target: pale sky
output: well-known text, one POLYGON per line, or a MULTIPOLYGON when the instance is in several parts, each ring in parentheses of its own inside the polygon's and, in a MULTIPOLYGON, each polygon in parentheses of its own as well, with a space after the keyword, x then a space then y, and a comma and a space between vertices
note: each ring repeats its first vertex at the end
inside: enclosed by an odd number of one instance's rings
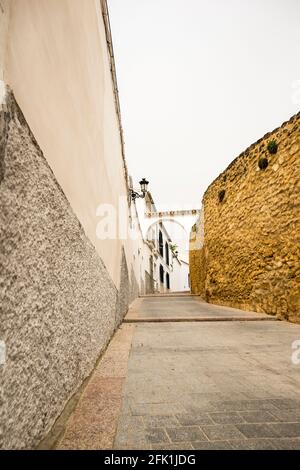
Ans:
POLYGON ((206 188, 227 166, 234 158, 251 144, 299 111, 300 103, 300 0, 108 0, 125 138, 126 157, 130 173, 138 187, 139 178, 146 177, 150 182, 149 186, 158 207, 200 207, 202 196, 206 188))

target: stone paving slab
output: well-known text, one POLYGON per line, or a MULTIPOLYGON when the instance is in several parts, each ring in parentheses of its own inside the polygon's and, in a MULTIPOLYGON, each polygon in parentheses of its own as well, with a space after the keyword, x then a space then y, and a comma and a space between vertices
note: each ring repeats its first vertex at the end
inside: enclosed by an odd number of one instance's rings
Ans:
POLYGON ((179 427, 180 426, 172 428, 167 428, 166 431, 171 441, 175 443, 180 442, 206 441, 208 440, 206 436, 203 432, 200 427, 196 426, 183 426, 179 427))
POLYGON ((210 413, 209 416, 210 416, 212 420, 212 424, 228 424, 245 423, 245 421, 243 417, 237 412, 232 411, 234 412, 222 412, 210 413))
POLYGON ((248 440, 243 440, 229 441, 228 443, 231 449, 236 450, 275 450, 276 448, 276 443, 273 443, 272 440, 264 439, 246 439, 248 440))
POLYGON ((259 409, 260 411, 265 410, 276 410, 276 407, 270 399, 265 399, 259 400, 255 399, 251 400, 245 400, 226 400, 221 402, 217 401, 214 404, 215 409, 221 411, 233 411, 233 410, 242 412, 243 411, 255 410, 259 409))
POLYGON ((233 439, 242 439, 244 438, 244 434, 240 432, 239 427, 231 424, 216 424, 218 425, 213 425, 201 426, 201 428, 210 441, 226 440, 233 439))
POLYGON ((261 410, 257 411, 252 411, 240 412, 239 415, 243 418, 245 422, 250 423, 269 423, 278 421, 278 419, 272 412, 272 414, 268 411, 264 410, 261 410))
MULTIPOLYGON (((156 427, 152 428, 146 427, 145 430, 145 437, 146 441, 152 443, 150 444, 161 443, 169 443, 169 439, 165 429, 156 427)), ((183 440, 190 440, 188 439, 180 439, 183 440)))
POLYGON ((300 422, 294 422, 290 423, 279 423, 273 424, 270 426, 273 432, 278 436, 285 438, 295 437, 300 437, 300 422))
POLYGON ((280 410, 272 411, 272 415, 276 418, 277 421, 288 422, 300 422, 300 410, 297 410, 294 409, 290 410, 280 410))
POLYGON ((196 442, 192 443, 193 448, 196 450, 232 450, 232 448, 229 442, 227 441, 210 442, 206 441, 199 441, 201 442, 196 442))
POLYGON ((148 416, 143 416, 143 421, 145 425, 153 428, 156 427, 169 427, 178 425, 178 422, 175 417, 168 415, 150 415, 148 416))
POLYGON ((176 417, 180 425, 184 426, 188 426, 206 424, 214 424, 213 420, 212 419, 209 415, 210 414, 202 412, 198 412, 191 414, 192 413, 187 413, 177 414, 176 417))
MULTIPOLYGON (((274 431, 271 425, 266 423, 252 423, 250 424, 243 424, 237 425, 238 430, 247 438, 259 438, 280 437, 280 433, 279 435, 276 431, 274 431)), ((287 436, 283 436, 281 437, 285 437, 287 436)))
POLYGON ((300 450, 300 438, 296 439, 275 439, 269 440, 269 441, 273 447, 277 450, 300 450))
POLYGON ((170 443, 172 444, 159 444, 153 445, 151 446, 151 450, 192 450, 194 449, 191 443, 183 442, 179 443, 181 444, 170 443))

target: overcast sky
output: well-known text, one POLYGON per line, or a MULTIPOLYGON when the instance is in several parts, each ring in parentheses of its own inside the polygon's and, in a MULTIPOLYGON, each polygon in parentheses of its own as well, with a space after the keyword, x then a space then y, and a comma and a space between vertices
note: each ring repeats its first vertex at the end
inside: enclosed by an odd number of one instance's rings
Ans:
POLYGON ((149 187, 158 207, 200 207, 203 193, 212 180, 245 148, 298 112, 300 103, 300 0, 108 0, 113 39, 125 139, 126 156, 130 172, 136 184, 142 176, 150 180, 149 187))

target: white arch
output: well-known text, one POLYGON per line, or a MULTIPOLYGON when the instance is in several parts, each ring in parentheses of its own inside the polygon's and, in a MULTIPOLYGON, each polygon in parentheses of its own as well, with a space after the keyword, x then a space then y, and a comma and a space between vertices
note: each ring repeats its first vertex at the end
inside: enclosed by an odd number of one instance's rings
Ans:
POLYGON ((151 227, 161 222, 169 222, 174 223, 180 226, 186 234, 188 237, 189 235, 185 227, 180 222, 175 220, 172 218, 166 216, 162 217, 156 217, 154 218, 155 220, 149 224, 145 231, 146 235, 146 239, 151 227))

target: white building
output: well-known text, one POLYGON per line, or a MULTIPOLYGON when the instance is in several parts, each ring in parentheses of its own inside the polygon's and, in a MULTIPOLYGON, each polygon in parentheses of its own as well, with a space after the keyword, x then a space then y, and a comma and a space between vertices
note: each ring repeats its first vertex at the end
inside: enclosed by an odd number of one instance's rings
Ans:
POLYGON ((145 211, 150 212, 156 212, 156 207, 151 193, 148 190, 144 199, 136 201, 136 206, 141 229, 144 239, 145 249, 145 257, 148 258, 145 268, 144 279, 145 277, 145 293, 163 293, 172 292, 189 291, 189 266, 187 262, 182 259, 163 222, 161 221, 150 223, 151 219, 145 218, 145 211))

